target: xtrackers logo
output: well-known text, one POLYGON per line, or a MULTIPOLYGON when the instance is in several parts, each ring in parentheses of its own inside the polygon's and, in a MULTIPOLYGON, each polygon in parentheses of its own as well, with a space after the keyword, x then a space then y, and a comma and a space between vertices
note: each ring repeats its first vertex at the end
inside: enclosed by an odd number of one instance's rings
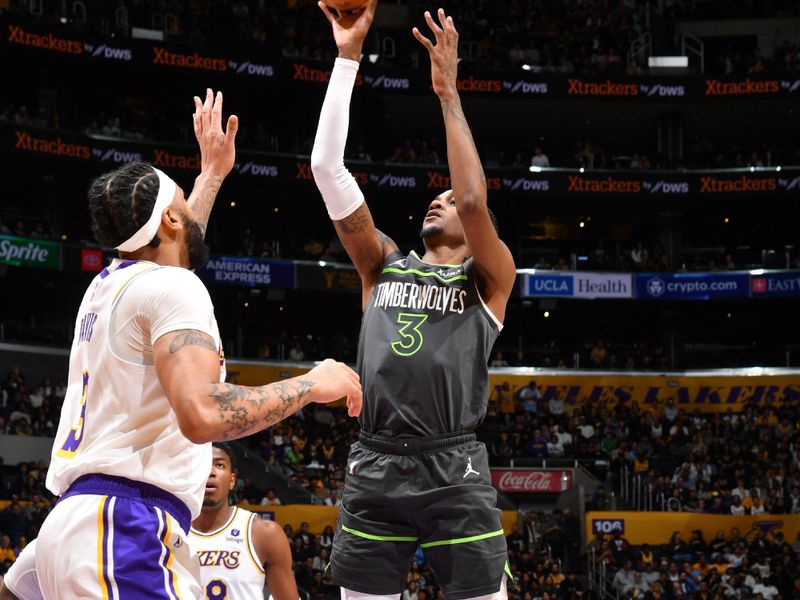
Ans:
POLYGON ((732 193, 755 192, 762 192, 775 191, 778 187, 776 178, 772 177, 766 178, 753 178, 744 175, 735 179, 722 179, 712 176, 700 176, 701 186, 700 193, 732 193))
POLYGON ((706 80, 706 88, 705 95, 738 95, 761 94, 771 94, 780 92, 780 82, 776 80, 772 80, 754 81, 749 78, 742 81, 721 81, 716 79, 706 80))
POLYGON ((590 179, 579 176, 569 176, 567 192, 578 193, 639 193, 642 189, 642 182, 635 180, 629 180, 617 179, 610 177, 603 179, 590 179))
POLYGON ((176 154, 164 149, 156 149, 152 150, 154 155, 153 162, 153 166, 167 168, 175 168, 191 170, 197 170, 201 169, 200 154, 189 155, 176 154))
POLYGON ((471 75, 466 78, 456 80, 456 85, 459 92, 473 92, 496 93, 502 92, 503 86, 503 82, 499 80, 487 79, 480 79, 471 75))
POLYGON ((567 93, 571 95, 608 96, 637 96, 639 93, 639 85, 634 83, 617 83, 607 80, 604 82, 587 82, 579 79, 569 78, 568 81, 569 87, 567 93))
POLYGON ((81 42, 65 38, 59 38, 50 33, 43 35, 24 31, 20 26, 8 25, 9 33, 8 42, 22 45, 69 54, 80 54, 84 51, 81 42))
MULTIPOLYGON (((448 189, 452 188, 451 177, 440 172, 432 171, 428 171, 427 174, 428 179, 426 187, 429 189, 448 189)), ((503 186, 503 182, 501 178, 493 177, 487 177, 486 180, 487 190, 492 191, 500 190, 503 186)))
POLYGON ((183 54, 171 52, 164 48, 157 47, 153 47, 154 57, 152 62, 155 64, 173 67, 217 71, 226 71, 228 67, 226 59, 221 58, 207 57, 195 52, 191 54, 183 54))
POLYGON ((88 160, 91 156, 92 152, 90 147, 85 145, 65 142, 59 137, 54 139, 37 138, 24 131, 15 131, 16 138, 15 149, 36 152, 57 156, 83 159, 88 160))

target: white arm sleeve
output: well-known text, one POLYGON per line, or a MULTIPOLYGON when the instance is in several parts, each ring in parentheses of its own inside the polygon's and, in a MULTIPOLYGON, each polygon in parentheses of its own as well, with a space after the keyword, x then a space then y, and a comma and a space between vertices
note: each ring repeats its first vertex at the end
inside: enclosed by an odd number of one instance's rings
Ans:
POLYGON ((35 568, 35 544, 36 540, 32 540, 21 552, 4 577, 4 582, 9 591, 21 600, 41 600, 43 597, 40 590, 37 574, 35 568))
POLYGON ((359 66, 358 62, 342 58, 337 58, 331 75, 321 113, 311 158, 311 166, 316 184, 321 193, 331 220, 342 220, 357 210, 364 201, 364 197, 355 179, 344 165, 344 151, 348 133, 350 101, 359 66))

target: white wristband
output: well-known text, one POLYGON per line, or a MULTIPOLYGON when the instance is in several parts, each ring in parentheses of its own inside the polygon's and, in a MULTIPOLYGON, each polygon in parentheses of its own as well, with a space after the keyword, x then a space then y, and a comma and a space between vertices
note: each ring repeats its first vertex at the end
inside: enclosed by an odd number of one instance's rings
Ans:
POLYGON ((344 165, 344 151, 348 133, 350 101, 359 66, 357 61, 337 57, 331 75, 321 113, 311 158, 311 166, 315 181, 325 203, 329 215, 332 220, 342 220, 357 210, 364 201, 364 197, 355 179, 344 165))

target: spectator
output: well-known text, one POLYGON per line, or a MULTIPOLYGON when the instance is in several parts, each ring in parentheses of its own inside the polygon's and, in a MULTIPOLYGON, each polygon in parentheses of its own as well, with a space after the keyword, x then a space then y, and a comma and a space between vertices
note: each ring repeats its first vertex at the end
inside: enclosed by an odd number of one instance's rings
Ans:
POLYGON ((531 160, 531 166, 542 168, 543 167, 550 167, 550 162, 548 156, 544 154, 541 148, 537 146, 534 150, 534 154, 531 160))

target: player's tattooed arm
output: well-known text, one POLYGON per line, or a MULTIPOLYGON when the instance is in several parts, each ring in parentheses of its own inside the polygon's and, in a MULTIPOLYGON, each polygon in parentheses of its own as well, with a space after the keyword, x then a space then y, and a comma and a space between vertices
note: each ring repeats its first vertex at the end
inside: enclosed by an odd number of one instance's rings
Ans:
POLYGON ((208 221, 218 193, 225 177, 218 175, 200 173, 202 174, 196 178, 194 187, 190 196, 187 201, 192 209, 195 219, 201 230, 203 237, 205 237, 208 221))
POLYGON ((289 416, 310 402, 326 403, 346 396, 350 416, 358 416, 361 408, 361 388, 358 375, 345 365, 329 359, 322 362, 302 376, 255 387, 219 382, 220 368, 219 352, 213 339, 205 333, 195 330, 181 330, 162 335, 153 345, 154 363, 159 380, 176 415, 180 429, 187 438, 196 443, 239 438, 255 433, 289 416))
POLYGON ((307 403, 306 399, 316 383, 309 379, 295 379, 266 385, 259 387, 248 387, 225 383, 210 384, 209 397, 215 401, 217 407, 222 439, 236 439, 255 433, 284 419, 298 411, 307 403))
POLYGON ((371 214, 367 204, 363 203, 357 210, 347 217, 333 222, 338 235, 360 276, 364 290, 364 295, 368 296, 375 281, 380 273, 385 258, 398 249, 396 244, 386 235, 376 228, 371 214))

